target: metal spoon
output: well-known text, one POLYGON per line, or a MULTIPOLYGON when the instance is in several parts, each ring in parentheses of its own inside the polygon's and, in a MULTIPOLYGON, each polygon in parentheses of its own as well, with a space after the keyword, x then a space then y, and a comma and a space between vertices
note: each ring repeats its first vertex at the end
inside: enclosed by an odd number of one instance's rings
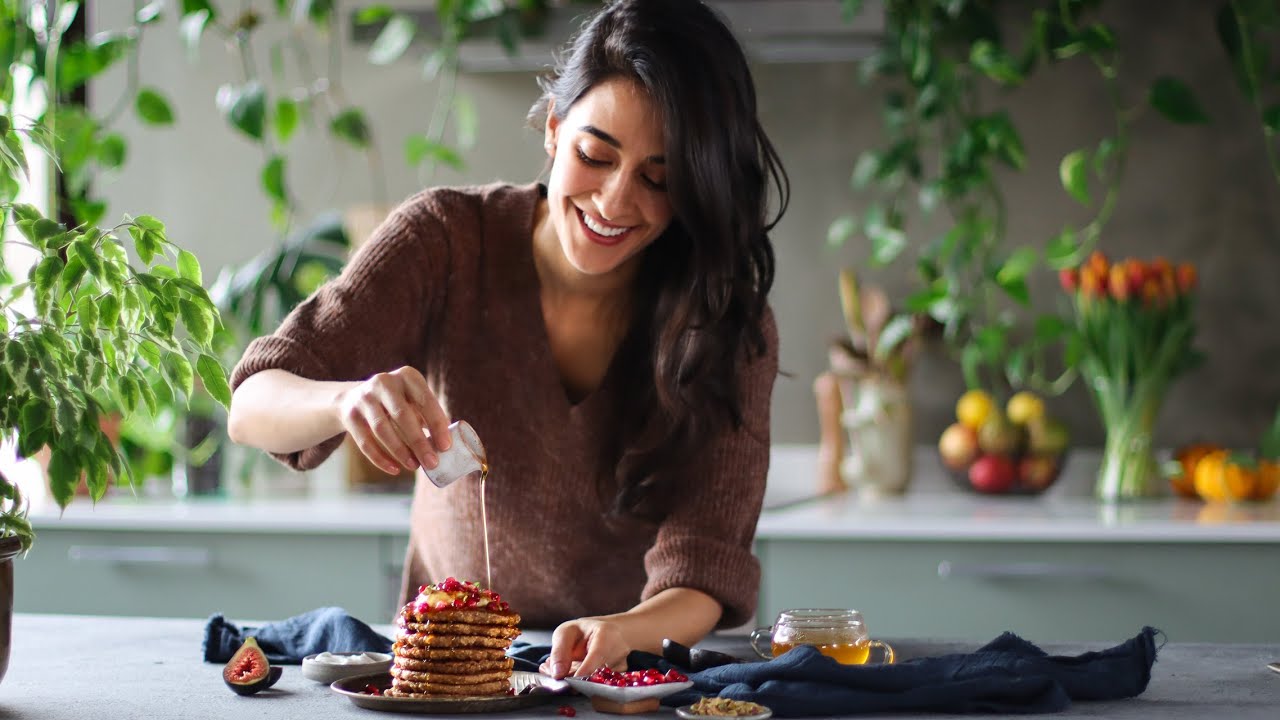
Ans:
POLYGON ((1272 662, 1267 665, 1268 669, 1272 670, 1273 672, 1280 673, 1280 662, 1272 662))

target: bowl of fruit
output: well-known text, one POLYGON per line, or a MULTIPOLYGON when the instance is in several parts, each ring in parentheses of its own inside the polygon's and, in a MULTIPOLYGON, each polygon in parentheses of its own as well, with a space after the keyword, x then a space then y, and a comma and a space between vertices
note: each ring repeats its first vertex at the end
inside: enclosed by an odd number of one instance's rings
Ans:
POLYGON ((997 495, 1034 495, 1044 492, 1056 482, 1061 473, 1068 449, 1069 435, 1064 425, 1047 414, 1043 400, 1031 392, 1024 391, 1014 394, 1002 408, 990 394, 982 390, 970 390, 960 397, 956 407, 956 422, 946 428, 938 441, 939 457, 949 476, 960 487, 977 493, 997 495))

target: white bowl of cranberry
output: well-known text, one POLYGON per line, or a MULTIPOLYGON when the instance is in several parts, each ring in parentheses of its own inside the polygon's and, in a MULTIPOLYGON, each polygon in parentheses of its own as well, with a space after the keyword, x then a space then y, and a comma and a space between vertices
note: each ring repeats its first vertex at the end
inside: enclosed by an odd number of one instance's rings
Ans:
POLYGON ((565 677, 565 681, 575 690, 588 697, 597 697, 621 704, 652 698, 657 699, 691 687, 693 683, 683 674, 673 669, 664 673, 655 669, 627 671, 617 671, 603 667, 586 677, 565 677))

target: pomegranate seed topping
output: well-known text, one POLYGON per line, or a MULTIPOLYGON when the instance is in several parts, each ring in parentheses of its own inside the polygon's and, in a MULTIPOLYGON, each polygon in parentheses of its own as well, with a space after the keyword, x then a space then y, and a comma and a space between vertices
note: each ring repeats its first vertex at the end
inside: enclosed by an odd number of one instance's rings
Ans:
POLYGON ((558 708, 557 714, 560 716, 569 717, 576 717, 576 710, 571 706, 567 705, 563 705, 558 708))
POLYGON ((372 684, 367 684, 363 690, 364 695, 365 694, 378 696, 382 696, 382 691, 377 687, 372 684))

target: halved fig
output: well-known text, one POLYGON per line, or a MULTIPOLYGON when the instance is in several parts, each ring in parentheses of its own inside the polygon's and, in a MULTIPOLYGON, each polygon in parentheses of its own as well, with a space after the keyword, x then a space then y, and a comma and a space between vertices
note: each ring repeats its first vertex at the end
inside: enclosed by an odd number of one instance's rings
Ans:
POLYGON ((265 653, 261 650, 254 637, 248 637, 224 667, 223 678, 226 685, 233 691, 240 695, 252 695, 275 684, 282 673, 282 668, 271 666, 265 653))

